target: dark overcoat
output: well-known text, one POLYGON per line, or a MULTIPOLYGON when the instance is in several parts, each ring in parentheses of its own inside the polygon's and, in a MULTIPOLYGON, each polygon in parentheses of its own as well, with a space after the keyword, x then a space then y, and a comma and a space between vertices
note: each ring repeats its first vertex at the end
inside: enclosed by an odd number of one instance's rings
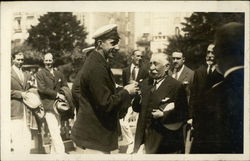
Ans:
POLYGON ((194 138, 193 145, 191 151, 193 153, 243 153, 243 125, 244 119, 243 115, 244 99, 244 70, 240 69, 229 74, 225 79, 225 80, 208 91, 204 98, 204 106, 195 109, 196 118, 199 123, 196 127, 196 134, 194 138))
MULTIPOLYGON (((197 108, 200 108, 198 107, 199 105, 201 109, 204 105, 205 106, 202 101, 202 100, 205 96, 204 95, 212 86, 222 81, 225 78, 216 70, 215 69, 209 77, 208 78, 207 70, 207 66, 204 65, 195 70, 194 76, 193 83, 191 87, 191 95, 190 100, 191 110, 191 115, 194 117, 193 111, 197 108)), ((195 120, 197 118, 194 118, 194 127, 195 125, 196 127, 196 123, 200 123, 196 121, 195 120)))
POLYGON ((118 148, 118 141, 119 121, 118 114, 121 109, 129 107, 131 100, 128 91, 123 89, 117 90, 115 86, 115 82, 113 76, 109 66, 104 58, 101 54, 94 50, 86 60, 83 66, 83 69, 80 81, 80 91, 79 110, 77 115, 76 120, 72 129, 72 139, 76 145, 82 148, 86 148, 108 152, 114 150, 118 148))
POLYGON ((139 112, 139 116, 136 130, 135 141, 134 152, 137 152, 141 144, 145 144, 146 153, 168 153, 175 152, 183 148, 183 142, 184 140, 182 134, 182 126, 174 130, 164 127, 164 125, 169 124, 181 123, 185 121, 187 116, 187 100, 185 90, 182 84, 170 76, 166 76, 165 80, 162 83, 156 91, 151 92, 152 84, 153 81, 149 78, 143 81, 141 85, 141 96, 142 98, 141 103, 137 103, 133 102, 133 109, 137 112, 139 112), (166 97, 170 98, 171 102, 174 102, 175 108, 168 112, 164 112, 164 116, 159 119, 153 119, 151 113, 154 108, 159 108, 162 101, 166 97))

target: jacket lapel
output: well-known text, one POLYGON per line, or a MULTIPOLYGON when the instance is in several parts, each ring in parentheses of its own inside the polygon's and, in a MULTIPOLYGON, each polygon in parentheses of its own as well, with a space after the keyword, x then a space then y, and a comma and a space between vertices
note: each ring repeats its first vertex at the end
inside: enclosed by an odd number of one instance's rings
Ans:
POLYGON ((186 67, 185 65, 184 68, 181 74, 180 75, 179 79, 177 80, 181 82, 185 80, 187 72, 186 67))
POLYGON ((169 95, 171 87, 170 89, 170 85, 171 85, 169 82, 169 77, 171 76, 166 76, 166 77, 165 79, 155 92, 153 93, 153 97, 156 97, 158 103, 160 103, 160 101, 164 98, 169 95))
MULTIPOLYGON (((54 80, 55 78, 50 72, 48 69, 44 68, 46 73, 46 76, 51 79, 54 80)), ((56 73, 54 69, 54 71, 54 76, 56 73)))
POLYGON ((138 74, 136 80, 138 83, 142 77, 142 71, 143 73, 142 68, 139 68, 138 74))
POLYGON ((27 81, 28 77, 28 74, 25 72, 23 72, 24 80, 23 84, 26 89, 27 87, 27 83, 28 79, 27 81))
POLYGON ((14 79, 23 87, 23 84, 19 77, 13 68, 11 68, 11 77, 14 79))
POLYGON ((130 73, 131 65, 129 65, 126 69, 126 79, 128 83, 130 79, 130 73))

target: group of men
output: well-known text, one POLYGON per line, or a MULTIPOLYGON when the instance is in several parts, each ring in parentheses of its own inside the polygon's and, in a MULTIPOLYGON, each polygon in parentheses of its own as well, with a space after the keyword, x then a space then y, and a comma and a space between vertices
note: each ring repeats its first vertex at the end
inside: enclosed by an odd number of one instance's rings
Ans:
MULTIPOLYGON (((117 31, 117 26, 113 24, 102 27, 94 33, 95 48, 90 51, 73 85, 72 94, 77 96, 75 100, 77 111, 76 119, 72 128, 71 139, 75 143, 76 153, 85 154, 109 154, 118 148, 118 138, 122 133, 119 121, 125 116, 130 106, 139 115, 135 135, 133 152, 137 153, 141 148, 148 154, 185 153, 185 149, 187 130, 187 125, 191 125, 193 129, 193 140, 190 153, 243 153, 243 127, 244 69, 244 25, 233 22, 223 25, 217 32, 214 43, 207 47, 206 64, 194 71, 185 65, 185 54, 181 51, 173 52, 171 56, 163 53, 152 53, 148 67, 141 63, 143 55, 141 51, 134 50, 131 57, 132 61, 131 65, 123 69, 122 77, 123 81, 123 87, 116 84, 109 63, 119 49, 119 35, 117 31)), ((58 153, 64 153, 64 149, 60 135, 59 118, 60 114, 54 112, 53 104, 57 98, 65 100, 65 95, 59 93, 61 87, 67 86, 62 74, 52 68, 53 58, 52 54, 45 54, 44 59, 45 68, 37 73, 37 86, 45 111, 45 118, 47 122, 55 148, 58 153)), ((22 63, 23 55, 18 54, 13 57, 13 76, 11 90, 11 103, 17 103, 11 106, 11 113, 13 125, 20 126, 14 122, 18 120, 27 127, 26 114, 29 109, 24 107, 22 100, 22 93, 30 87, 22 84, 21 75, 26 76, 21 70, 17 72, 22 63), (14 117, 16 110, 20 117, 14 117)), ((28 138, 29 130, 25 128, 28 138)))
POLYGON ((57 109, 58 105, 59 105, 58 101, 67 102, 67 106, 73 106, 70 103, 71 100, 68 99, 71 94, 66 81, 62 73, 58 71, 53 68, 53 61, 54 63, 53 55, 50 53, 45 54, 43 60, 44 64, 44 68, 36 73, 36 83, 30 81, 31 77, 30 73, 22 70, 22 66, 24 61, 24 54, 21 52, 15 52, 13 55, 13 65, 11 69, 11 147, 13 153, 19 155, 30 154, 32 142, 31 123, 36 125, 33 129, 38 130, 39 126, 41 126, 41 122, 45 121, 48 127, 51 138, 51 153, 58 154, 65 154, 65 148, 61 137, 61 133, 60 128, 61 120, 60 109, 57 109), (30 93, 36 94, 31 96, 30 93), (40 111, 36 110, 40 108, 40 111))

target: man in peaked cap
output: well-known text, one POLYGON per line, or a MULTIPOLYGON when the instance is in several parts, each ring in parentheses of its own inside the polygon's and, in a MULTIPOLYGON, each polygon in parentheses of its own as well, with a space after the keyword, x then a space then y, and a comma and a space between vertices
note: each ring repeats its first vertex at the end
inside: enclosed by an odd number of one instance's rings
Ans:
POLYGON ((93 37, 95 40, 95 49, 90 53, 85 62, 82 69, 82 73, 80 77, 80 94, 78 115, 72 130, 72 139, 76 145, 76 153, 84 153, 95 154, 102 153, 107 154, 118 148, 119 122, 119 116, 118 118, 119 111, 126 109, 130 106, 131 99, 130 95, 135 93, 138 89, 136 83, 130 84, 122 88, 117 89, 112 72, 107 60, 112 58, 119 48, 118 44, 120 38, 117 31, 117 25, 112 24, 100 28, 95 32, 93 37))

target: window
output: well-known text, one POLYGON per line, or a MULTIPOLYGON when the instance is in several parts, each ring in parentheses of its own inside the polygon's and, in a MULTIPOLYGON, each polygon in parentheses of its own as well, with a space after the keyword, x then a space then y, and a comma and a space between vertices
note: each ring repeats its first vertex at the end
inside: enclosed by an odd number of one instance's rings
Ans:
POLYGON ((14 29, 16 33, 20 33, 21 31, 21 17, 16 17, 14 23, 14 29))
POLYGON ((175 35, 178 35, 176 36, 180 35, 180 31, 179 27, 175 27, 175 35))

